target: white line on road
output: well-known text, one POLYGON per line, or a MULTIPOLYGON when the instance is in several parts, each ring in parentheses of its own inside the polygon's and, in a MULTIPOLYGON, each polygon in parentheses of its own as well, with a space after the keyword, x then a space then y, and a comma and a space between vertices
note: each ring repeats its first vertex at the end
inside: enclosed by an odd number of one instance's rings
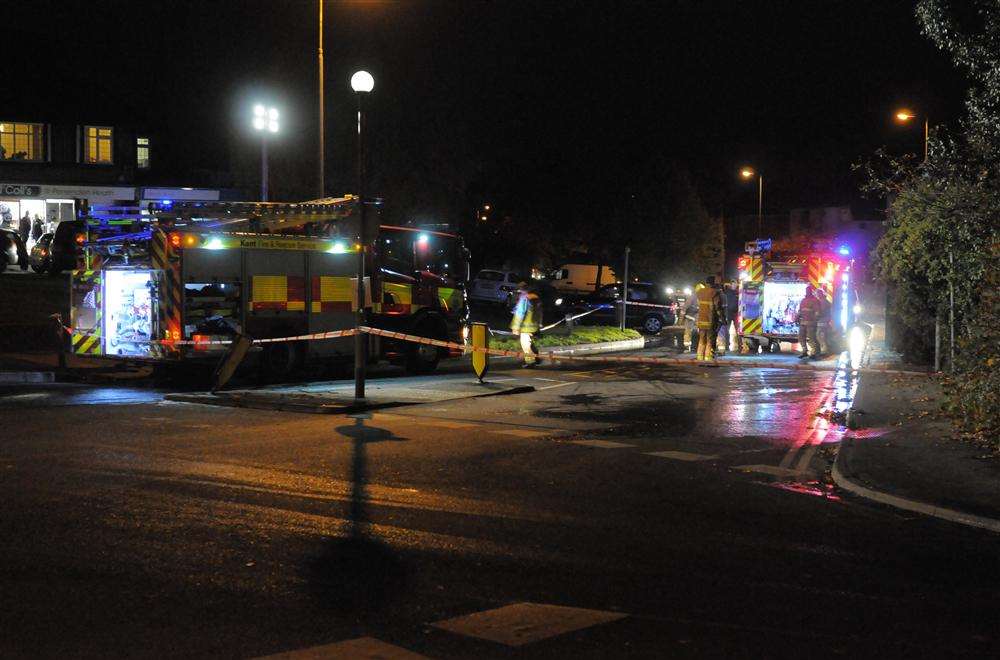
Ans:
POLYGON ((699 461, 712 460, 717 458, 717 455, 707 455, 689 452, 677 451, 661 451, 657 452, 647 452, 646 455, 655 456, 677 460, 694 462, 695 461, 699 461))
POLYGON ((635 445, 631 444, 595 439, 591 440, 582 440, 570 441, 570 443, 580 445, 599 448, 607 448, 605 449, 619 448, 634 447, 635 445))
POLYGON ((550 385, 537 388, 535 389, 539 391, 550 389, 571 385, 578 384, 574 382, 563 382, 554 385, 550 385))

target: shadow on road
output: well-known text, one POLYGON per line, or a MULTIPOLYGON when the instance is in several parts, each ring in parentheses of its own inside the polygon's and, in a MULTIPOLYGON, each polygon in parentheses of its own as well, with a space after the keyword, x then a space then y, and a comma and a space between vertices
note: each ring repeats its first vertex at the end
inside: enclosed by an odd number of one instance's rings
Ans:
POLYGON ((367 443, 387 441, 407 441, 388 430, 365 424, 372 416, 367 413, 353 415, 354 423, 335 428, 336 434, 352 439, 352 455, 350 467, 351 492, 346 535, 327 539, 318 555, 305 566, 306 579, 319 605, 325 608, 354 615, 377 614, 387 611, 395 595, 405 593, 409 573, 401 557, 371 533, 367 502, 367 443))

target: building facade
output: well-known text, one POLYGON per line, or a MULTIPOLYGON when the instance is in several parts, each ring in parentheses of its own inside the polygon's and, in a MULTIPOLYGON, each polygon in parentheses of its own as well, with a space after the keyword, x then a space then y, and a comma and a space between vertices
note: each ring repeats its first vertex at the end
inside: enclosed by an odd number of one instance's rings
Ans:
POLYGON ((144 201, 168 199, 209 201, 238 198, 236 191, 226 190, 156 185, 156 138, 149 132, 133 126, 114 125, 99 122, 74 124, 56 123, 0 115, 0 225, 17 227, 19 220, 26 215, 33 222, 36 217, 41 220, 44 231, 52 231, 57 223, 76 216, 84 201, 91 206, 133 206, 144 201))

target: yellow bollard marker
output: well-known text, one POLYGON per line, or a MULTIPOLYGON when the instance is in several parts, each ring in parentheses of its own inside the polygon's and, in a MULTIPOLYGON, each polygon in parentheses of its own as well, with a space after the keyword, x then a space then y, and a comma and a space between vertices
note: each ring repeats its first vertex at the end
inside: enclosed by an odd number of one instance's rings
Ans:
MULTIPOLYGON (((477 322, 472 324, 471 335, 472 345, 473 349, 489 347, 489 330, 486 324, 477 322)), ((489 364, 489 354, 483 351, 473 350, 472 357, 472 363, 474 371, 481 383, 484 377, 487 372, 489 364)))

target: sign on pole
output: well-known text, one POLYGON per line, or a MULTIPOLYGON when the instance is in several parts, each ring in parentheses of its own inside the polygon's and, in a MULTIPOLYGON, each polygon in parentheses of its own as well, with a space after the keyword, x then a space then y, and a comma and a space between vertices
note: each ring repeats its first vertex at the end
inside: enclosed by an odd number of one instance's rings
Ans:
MULTIPOLYGON (((480 348, 482 349, 489 348, 489 330, 487 324, 477 322, 472 324, 471 335, 472 345, 473 349, 480 348)), ((472 363, 474 371, 481 383, 484 376, 487 372, 489 365, 489 354, 484 351, 478 351, 474 350, 472 354, 472 363)))

